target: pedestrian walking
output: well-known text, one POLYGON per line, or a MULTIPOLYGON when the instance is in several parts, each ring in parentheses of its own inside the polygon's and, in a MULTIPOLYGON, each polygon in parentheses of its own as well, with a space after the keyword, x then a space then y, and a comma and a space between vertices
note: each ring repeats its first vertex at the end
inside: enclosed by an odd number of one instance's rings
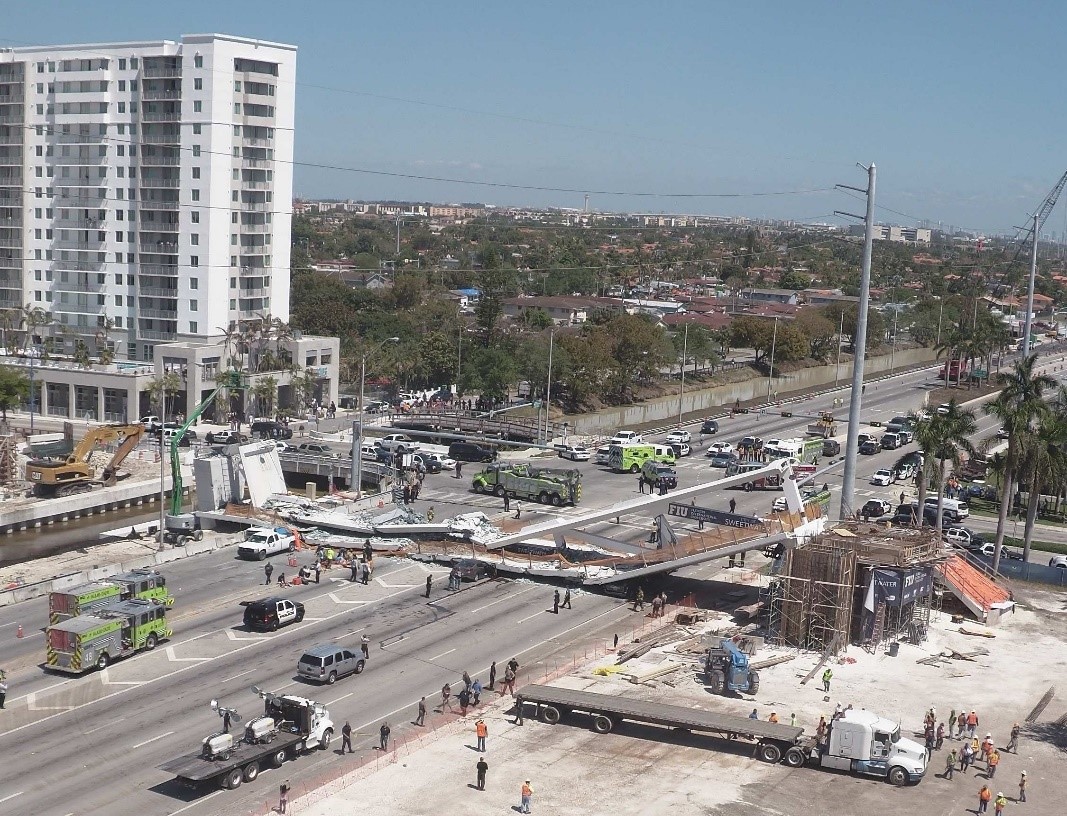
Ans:
POLYGON ((975 738, 979 722, 979 720, 975 712, 972 709, 967 716, 966 720, 966 724, 968 732, 968 737, 972 739, 975 738))
POLYGON ((452 711, 451 698, 452 695, 450 683, 445 683, 442 688, 441 695, 442 701, 440 710, 443 712, 446 706, 450 712, 452 711))
POLYGON ((957 757, 956 750, 952 749, 946 759, 946 763, 944 775, 945 779, 949 780, 953 779, 957 757))
POLYGON ((370 641, 368 636, 364 634, 361 638, 360 644, 364 659, 369 659, 369 649, 370 641))
POLYGON ((462 467, 463 463, 458 461, 457 460, 455 468, 455 478, 459 479, 463 477, 461 475, 462 471, 462 467))
POLYGON ((824 742, 827 732, 827 725, 825 717, 821 715, 816 731, 817 743, 821 744, 824 742))
POLYGON ((485 785, 486 773, 489 767, 484 758, 482 756, 476 764, 477 783, 477 789, 483 791, 485 790, 485 785))
POLYGON ((362 583, 365 585, 369 584, 370 579, 372 570, 372 564, 369 560, 363 562, 362 567, 362 583))
POLYGON ((491 664, 489 671, 489 681, 487 686, 489 690, 493 690, 495 685, 497 671, 495 659, 491 664))
POLYGON ((989 755, 994 749, 994 742, 991 736, 988 732, 986 736, 982 742, 980 748, 983 760, 988 761, 989 755))
POLYGON ((982 814, 987 812, 989 803, 992 798, 992 793, 988 786, 983 785, 979 793, 979 798, 977 814, 982 814))
POLYGON ((504 512, 510 512, 510 497, 507 491, 505 491, 502 496, 503 500, 503 504, 504 512))
POLYGON ((532 799, 533 791, 531 785, 530 780, 526 780, 521 788, 521 794, 520 813, 525 814, 530 814, 531 812, 530 808, 532 799))
POLYGON ((832 669, 827 667, 822 674, 822 681, 825 694, 830 692, 831 681, 833 676, 832 669))
POLYGON ((480 698, 483 688, 479 678, 475 678, 471 686, 472 703, 476 706, 480 705, 480 698))
POLYGON ((279 799, 278 812, 281 814, 285 814, 287 810, 287 805, 290 788, 289 780, 287 780, 281 784, 279 788, 279 799))
POLYGON ((1018 721, 1016 722, 1011 729, 1009 742, 1006 747, 1006 751, 1017 753, 1018 745, 1018 741, 1021 731, 1018 721))
POLYGON ((555 589, 553 597, 553 613, 558 615, 560 603, 561 598, 560 593, 558 589, 555 589))
POLYGON ((954 708, 950 713, 949 717, 947 721, 948 725, 948 738, 952 740, 954 730, 957 720, 957 714, 954 708))
POLYGON ((943 722, 938 725, 935 737, 935 750, 942 750, 945 734, 945 726, 943 722))
POLYGON ((318 584, 320 583, 320 566, 319 562, 316 562, 313 569, 314 573, 315 583, 318 584))
POLYGON ((271 582, 271 577, 274 570, 273 563, 267 562, 264 568, 265 576, 265 585, 269 585, 271 582))
POLYGON ((383 722, 380 728, 380 750, 384 752, 388 749, 388 746, 391 730, 388 722, 383 722))
POLYGON ((563 599, 561 606, 568 609, 571 609, 571 592, 568 587, 565 591, 563 599))
POLYGON ((736 507, 736 499, 731 498, 729 502, 729 511, 732 515, 735 511, 736 507))
POLYGON ((351 739, 352 729, 350 723, 346 720, 341 730, 342 736, 341 752, 343 756, 346 752, 354 753, 352 746, 351 739))
POLYGON ((521 519, 521 502, 517 501, 515 503, 515 514, 514 519, 521 519))
POLYGON ((6 696, 8 688, 6 672, 0 669, 0 709, 5 709, 6 696))
POLYGON ((645 480, 643 475, 639 475, 637 479, 639 489, 639 493, 643 495, 644 493, 645 480))
POLYGON ((460 704, 461 712, 460 710, 461 716, 466 716, 467 710, 470 703, 470 691, 468 687, 464 687, 457 696, 460 704))
POLYGON ((515 700, 515 715, 514 724, 521 726, 524 725, 524 701, 522 695, 516 695, 515 700))
POLYGON ((797 726, 797 716, 794 712, 790 716, 790 724, 793 728, 797 726))
POLYGON ((418 704, 417 716, 414 722, 415 725, 420 726, 424 726, 426 713, 426 699, 424 695, 420 700, 418 704))
POLYGON ((486 741, 488 734, 488 729, 486 723, 481 718, 476 722, 475 726, 477 741, 477 750, 484 753, 486 749, 486 741))
POLYGON ((1000 755, 995 746, 988 755, 987 762, 987 779, 993 779, 1000 761, 1000 755))
POLYGON ((966 773, 974 759, 974 752, 970 742, 965 742, 960 753, 960 771, 966 773))
POLYGON ((635 597, 633 611, 643 610, 644 606, 644 600, 645 598, 643 590, 640 586, 637 590, 635 597))
POLYGON ((966 713, 961 709, 960 713, 957 716, 957 737, 963 740, 966 727, 966 713))
POLYGON ((509 665, 505 672, 502 687, 500 693, 501 697, 507 690, 514 698, 514 686, 516 675, 509 665))
POLYGON ((994 802, 994 812, 996 816, 1001 816, 1003 813, 1007 803, 1007 799, 1002 792, 998 792, 997 796, 994 802))
POLYGON ((1027 772, 1024 769, 1021 773, 1019 784, 1019 791, 1018 802, 1025 803, 1026 799, 1027 772))
POLYGON ((352 560, 350 564, 350 583, 356 583, 359 577, 359 563, 353 555, 352 560))
POLYGON ((453 567, 450 573, 449 580, 449 590, 458 590, 460 587, 460 579, 458 569, 459 568, 453 567))
POLYGON ((462 678, 464 685, 465 689, 469 691, 472 684, 472 680, 468 672, 464 671, 462 674, 462 678))
POLYGON ((515 657, 514 657, 508 661, 507 666, 516 676, 519 668, 519 663, 515 657))
POLYGON ((431 591, 433 575, 427 575, 426 579, 425 588, 425 597, 429 599, 431 591))

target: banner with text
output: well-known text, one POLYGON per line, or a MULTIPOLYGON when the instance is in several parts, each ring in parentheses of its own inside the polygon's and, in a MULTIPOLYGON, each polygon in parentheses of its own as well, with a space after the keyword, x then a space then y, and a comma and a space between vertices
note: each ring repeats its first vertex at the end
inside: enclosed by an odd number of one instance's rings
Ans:
POLYGON ((757 527, 765 524, 762 519, 724 512, 689 504, 669 503, 668 508, 668 515, 689 519, 694 521, 741 528, 757 527))

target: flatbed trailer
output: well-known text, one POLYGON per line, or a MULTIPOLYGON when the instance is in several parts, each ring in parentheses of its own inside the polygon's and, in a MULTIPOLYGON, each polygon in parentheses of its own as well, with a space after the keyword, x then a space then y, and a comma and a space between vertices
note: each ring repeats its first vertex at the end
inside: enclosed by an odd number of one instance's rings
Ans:
POLYGON ((264 768, 278 768, 287 760, 295 759, 305 751, 306 738, 300 734, 280 732, 268 743, 256 743, 238 742, 226 759, 208 759, 200 752, 190 753, 162 763, 158 768, 175 776, 180 783, 189 787, 197 787, 216 781, 224 788, 237 788, 243 782, 252 782, 264 768))
POLYGON ((609 733, 617 723, 627 720, 635 722, 714 734, 727 739, 746 738, 755 742, 757 756, 764 761, 777 764, 786 755, 788 764, 798 766, 806 761, 805 746, 802 742, 803 728, 710 711, 535 684, 524 687, 515 694, 521 705, 535 705, 540 719, 549 724, 557 724, 567 713, 578 712, 588 714, 592 719, 593 730, 602 734, 609 733))

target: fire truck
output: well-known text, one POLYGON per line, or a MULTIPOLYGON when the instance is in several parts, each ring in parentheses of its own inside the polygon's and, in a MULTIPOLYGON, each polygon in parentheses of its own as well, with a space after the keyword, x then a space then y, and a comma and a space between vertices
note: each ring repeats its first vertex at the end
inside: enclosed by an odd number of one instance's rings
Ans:
POLYGON ((112 662, 143 650, 150 651, 161 641, 173 635, 166 619, 167 604, 154 600, 138 598, 114 603, 87 614, 78 615, 47 628, 45 668, 75 674, 82 674, 94 668, 103 670, 112 662))
POLYGON ((166 579, 155 570, 144 568, 110 576, 100 581, 79 585, 60 591, 54 591, 49 594, 49 624, 54 625, 78 615, 89 613, 121 601, 139 598, 159 601, 169 606, 173 604, 173 599, 166 586, 166 579))

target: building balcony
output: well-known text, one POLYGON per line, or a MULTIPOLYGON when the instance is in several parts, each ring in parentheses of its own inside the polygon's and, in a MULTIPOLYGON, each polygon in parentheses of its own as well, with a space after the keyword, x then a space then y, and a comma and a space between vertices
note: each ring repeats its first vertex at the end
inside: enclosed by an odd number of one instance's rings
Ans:
POLYGON ((106 239, 100 239, 97 237, 84 241, 59 240, 53 241, 53 246, 58 249, 81 250, 99 250, 102 244, 106 243, 106 239))
POLYGON ((237 296, 241 299, 260 298, 266 297, 270 295, 270 291, 269 287, 243 287, 238 290, 237 296))
POLYGON ((241 187, 245 189, 256 190, 269 190, 273 188, 273 182, 269 181, 246 180, 242 178, 241 183, 241 187))
POLYGON ((179 201, 169 201, 146 199, 140 199, 138 203, 141 210, 153 210, 176 211, 179 209, 179 201))
POLYGON ((21 207, 23 202, 23 197, 21 194, 17 195, 12 195, 6 192, 0 191, 0 207, 21 207))
POLYGON ((273 204, 265 202, 242 202, 240 206, 240 210, 247 212, 273 212, 273 204))
POLYGON ((163 155, 143 154, 140 157, 140 164, 145 167, 150 166, 162 166, 171 167, 180 165, 180 156, 172 155, 163 155))
POLYGON ((95 177, 81 175, 77 176, 71 176, 54 178, 53 182, 55 189, 72 188, 99 188, 100 183, 106 183, 106 179, 97 176, 95 177))
POLYGON ((8 85, 5 85, 5 90, 0 93, 0 105, 9 104, 22 104, 24 101, 24 89, 15 83, 19 81, 14 81, 8 85))
POLYGON ((160 64, 145 65, 141 71, 142 77, 147 79, 152 78, 181 78, 181 64, 168 64, 164 65, 160 64))
MULTIPOLYGON (((63 207, 99 209, 107 199, 106 191, 101 191, 91 194, 65 194, 57 190, 54 200, 58 206, 63 207)), ((75 188, 58 188, 61 189, 77 189, 75 188)))
POLYGON ((12 248, 16 249, 22 247, 22 241, 18 238, 14 239, 4 238, 0 238, 0 248, 12 248))
POLYGON ((21 187, 23 182, 21 171, 13 173, 0 173, 0 187, 21 187))
POLYGON ((107 155, 100 155, 99 149, 92 152, 80 153, 75 156, 64 156, 58 155, 49 158, 54 166, 97 166, 105 163, 109 160, 107 155))
POLYGON ((151 340, 172 341, 177 339, 177 334, 175 330, 167 331, 143 329, 138 329, 137 334, 140 339, 151 340))
POLYGON ((179 101, 183 98, 181 90, 142 89, 141 94, 142 101, 179 101))
MULTIPOLYGON (((97 260, 52 259, 51 263, 54 268, 58 270, 83 271, 101 271, 106 262, 97 260)), ((78 285, 82 285, 81 280, 78 285)))
POLYGON ((22 306, 21 289, 13 290, 0 289, 0 308, 18 308, 22 306))
POLYGON ((23 157, 20 150, 19 152, 6 153, 0 154, 0 166, 17 166, 21 167, 23 163, 23 157))
POLYGON ((138 314, 140 317, 166 320, 177 320, 177 307, 173 309, 164 309, 138 308, 138 314))
MULTIPOLYGON (((72 302, 58 300, 51 303, 51 311, 55 313, 96 315, 102 314, 106 309, 105 305, 94 303, 93 304, 72 302)), ((87 331, 89 327, 84 327, 87 331)))
POLYGON ((270 234, 273 230, 273 224, 265 223, 240 223, 240 230, 242 233, 253 234, 270 234))
POLYGON ((155 242, 153 243, 143 243, 139 245, 139 251, 143 254, 163 254, 170 255, 177 254, 178 250, 178 243, 155 242))
POLYGON ((156 264, 144 263, 139 265, 139 269, 142 275, 162 276, 169 278, 177 278, 179 267, 175 265, 156 264))
POLYGON ((180 179, 176 178, 162 178, 150 176, 142 176, 140 179, 140 187, 145 188, 174 189, 180 188, 180 179))
POLYGON ((171 298, 175 299, 179 296, 177 288, 152 286, 144 285, 139 285, 138 290, 139 294, 144 297, 167 298, 171 298))
POLYGON ((23 145, 23 140, 20 131, 18 136, 4 135, 0 135, 0 145, 23 145))
POLYGON ((242 143, 249 146, 270 147, 274 146, 274 137, 242 137, 242 143))
POLYGON ((176 122, 181 120, 181 110, 165 112, 142 112, 140 115, 141 120, 146 123, 159 122, 176 122))
POLYGON ((180 146, 181 141, 181 137, 179 133, 142 133, 140 134, 139 141, 143 144, 160 144, 180 146))
POLYGON ((25 120, 24 114, 20 113, 17 114, 5 113, 0 115, 0 125, 5 124, 22 124, 25 120))
POLYGON ((13 228, 20 228, 24 225, 20 218, 0 218, 0 227, 13 228))

